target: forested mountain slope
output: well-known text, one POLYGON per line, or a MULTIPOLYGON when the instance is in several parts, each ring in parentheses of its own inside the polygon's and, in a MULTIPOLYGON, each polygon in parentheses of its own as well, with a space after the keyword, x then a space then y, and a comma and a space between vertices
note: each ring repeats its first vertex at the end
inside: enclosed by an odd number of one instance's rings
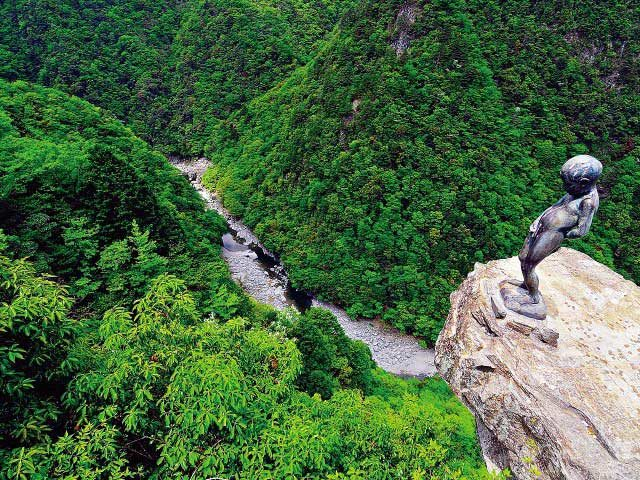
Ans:
POLYGON ((233 283, 219 253, 219 239, 225 223, 205 207, 186 180, 157 153, 105 111, 59 91, 19 82, 0 82, 0 416, 0 478, 337 478, 488 478, 475 438, 473 419, 440 380, 406 382, 374 370, 367 346, 348 339, 331 313, 313 308, 303 315, 276 312, 252 301, 233 283), (58 277, 41 275, 53 271, 58 277))
POLYGON ((519 249, 530 222, 562 193, 557 169, 571 155, 588 152, 602 159, 606 169, 601 184, 602 204, 590 236, 572 245, 640 282, 638 203, 640 196, 640 168, 637 143, 640 102, 638 79, 640 10, 627 3, 578 2, 560 5, 552 2, 364 1, 341 17, 338 31, 311 62, 296 71, 286 82, 243 107, 216 130, 207 153, 217 166, 209 175, 210 184, 223 193, 225 205, 244 217, 271 249, 280 252, 295 284, 347 305, 354 315, 378 317, 434 341, 448 310, 448 295, 477 261, 514 255, 519 249))
POLYGON ((287 74, 310 59, 314 48, 336 22, 340 14, 352 1, 318 1, 296 0, 272 1, 240 0, 163 0, 151 2, 144 0, 93 1, 80 3, 70 0, 51 2, 17 0, 0 4, 0 75, 9 79, 21 78, 56 87, 85 99, 108 110, 132 127, 137 134, 166 152, 188 155, 201 153, 212 126, 247 101, 285 79, 287 74))
POLYGON ((224 262, 219 258, 217 244, 226 227, 224 221, 214 214, 203 211, 199 198, 177 171, 168 164, 164 156, 153 150, 109 114, 79 99, 55 90, 35 87, 20 81, 12 83, 0 81, 1 160, 0 165, 0 227, 7 235, 8 246, 16 257, 29 257, 39 272, 56 274, 69 284, 72 294, 94 305, 131 302, 143 293, 153 277, 163 272, 169 272, 187 279, 205 312, 212 308, 211 292, 223 287, 239 294, 240 290, 228 277, 224 262))
POLYGON ((295 284, 348 306, 354 315, 377 316, 433 341, 448 307, 448 294, 475 261, 515 254, 527 226, 541 208, 561 194, 556 169, 570 155, 588 151, 606 162, 601 188, 602 206, 592 235, 574 245, 637 280, 639 275, 637 213, 632 208, 638 197, 638 7, 628 3, 586 2, 562 5, 551 2, 443 2, 371 1, 332 2, 228 0, 147 3, 142 1, 95 2, 80 9, 74 2, 31 2, 24 0, 2 4, 0 35, 3 77, 32 79, 88 98, 130 123, 136 133, 167 152, 194 155, 206 150, 219 167, 209 179, 224 195, 226 204, 249 222, 273 250, 281 252, 295 284))
POLYGON ((423 1, 189 0, 12 1, 0 3, 0 76, 0 140, 0 478, 182 478, 489 479, 477 446, 473 419, 440 380, 406 382, 374 369, 367 346, 348 340, 331 314, 314 308, 302 315, 276 312, 253 301, 232 281, 218 249, 225 222, 209 210, 161 152, 195 156, 205 151, 216 166, 206 175, 232 211, 243 216, 269 248, 280 253, 294 284, 347 306, 352 314, 382 319, 433 342, 449 308, 448 295, 477 261, 516 254, 530 221, 561 193, 557 170, 569 155, 588 152, 603 160, 602 202, 590 236, 572 245, 640 282, 640 216, 639 109, 640 9, 632 2, 423 1), (40 87, 21 80, 26 79, 62 89, 40 87))
POLYGON ((12 80, 18 78, 56 87, 83 98, 106 109, 132 126, 139 135, 147 137, 156 136, 158 144, 163 142, 163 131, 170 118, 170 86, 167 77, 172 42, 179 27, 183 3, 181 0, 160 0, 152 3, 144 0, 118 1, 95 0, 90 2, 18 0, 1 3, 0 8, 0 49, 2 77, 12 80))

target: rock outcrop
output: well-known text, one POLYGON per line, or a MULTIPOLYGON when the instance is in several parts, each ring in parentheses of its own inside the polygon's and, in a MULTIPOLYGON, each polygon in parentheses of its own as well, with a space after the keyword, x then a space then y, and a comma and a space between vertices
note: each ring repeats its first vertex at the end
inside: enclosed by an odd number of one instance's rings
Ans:
POLYGON ((506 310, 499 303, 498 283, 508 278, 521 278, 518 259, 513 258, 476 265, 474 270, 451 297, 451 312, 436 345, 436 364, 440 374, 476 416, 479 437, 488 466, 510 468, 516 479, 629 480, 640 479, 640 288, 586 255, 570 249, 563 248, 541 263, 537 270, 549 313, 545 321, 534 320, 506 310))

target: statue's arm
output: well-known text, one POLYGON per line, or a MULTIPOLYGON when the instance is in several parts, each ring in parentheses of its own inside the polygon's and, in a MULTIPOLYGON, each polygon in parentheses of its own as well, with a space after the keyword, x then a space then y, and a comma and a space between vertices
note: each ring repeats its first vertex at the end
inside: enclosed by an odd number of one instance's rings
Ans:
POLYGON ((583 200, 580 207, 580 214, 578 220, 578 225, 567 233, 565 238, 573 239, 583 237, 588 233, 592 223, 594 215, 598 207, 598 202, 591 198, 583 200))

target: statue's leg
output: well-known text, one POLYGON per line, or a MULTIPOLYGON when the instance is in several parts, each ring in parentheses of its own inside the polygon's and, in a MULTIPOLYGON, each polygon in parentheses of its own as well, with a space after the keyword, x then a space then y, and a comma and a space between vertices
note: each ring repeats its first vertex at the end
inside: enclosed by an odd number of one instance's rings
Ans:
MULTIPOLYGON (((521 264, 521 270, 523 274, 523 278, 526 278, 524 268, 524 263, 528 257, 529 251, 529 245, 533 240, 534 236, 530 233, 529 233, 526 238, 518 256, 521 264)), ((527 283, 519 281, 515 279, 509 279, 507 283, 513 284, 512 285, 525 288, 527 283)))
POLYGON ((539 291, 539 278, 535 272, 535 268, 538 264, 533 264, 528 261, 524 261, 526 262, 521 263, 521 268, 524 280, 524 283, 532 299, 532 303, 539 303, 541 299, 539 291))
POLYGON ((525 253, 523 248, 524 255, 520 255, 522 274, 523 272, 524 282, 532 299, 533 303, 539 303, 541 299, 539 289, 539 280, 537 275, 534 270, 540 262, 559 248, 565 238, 562 233, 555 231, 540 232, 536 237, 528 238, 529 242, 525 253))

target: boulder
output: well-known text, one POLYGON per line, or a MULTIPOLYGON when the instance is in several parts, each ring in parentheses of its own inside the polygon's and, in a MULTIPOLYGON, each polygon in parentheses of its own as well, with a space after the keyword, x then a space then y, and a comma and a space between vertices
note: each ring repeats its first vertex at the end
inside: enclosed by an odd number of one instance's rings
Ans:
POLYGON ((436 365, 440 374, 476 417, 479 437, 489 468, 509 468, 516 479, 640 480, 640 288, 586 255, 563 247, 542 262, 537 269, 548 312, 546 320, 537 320, 520 315, 505 308, 498 287, 505 280, 522 278, 517 257, 476 265, 457 291, 451 295, 451 312, 436 344, 436 365))

